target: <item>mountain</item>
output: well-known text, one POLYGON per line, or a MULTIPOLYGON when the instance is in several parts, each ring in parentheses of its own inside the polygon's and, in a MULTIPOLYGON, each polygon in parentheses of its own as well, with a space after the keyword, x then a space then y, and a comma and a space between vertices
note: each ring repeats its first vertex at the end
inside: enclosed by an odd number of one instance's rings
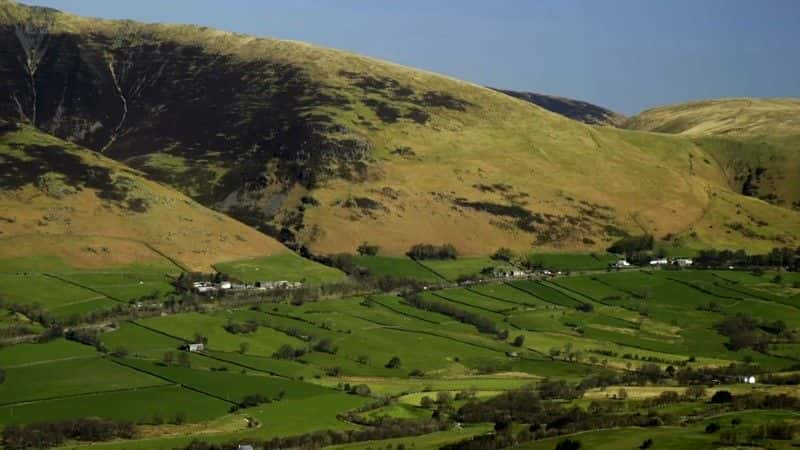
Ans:
POLYGON ((724 170, 732 188, 743 194, 757 197, 778 205, 800 209, 800 157, 800 99, 770 99, 737 98, 693 102, 650 109, 628 119, 622 126, 632 129, 686 136, 710 154, 724 170))
POLYGON ((618 126, 624 122, 626 118, 622 115, 605 108, 586 102, 558 96, 554 96, 530 92, 497 89, 498 91, 519 99, 532 103, 550 111, 581 122, 589 124, 618 126))
POLYGON ((188 269, 209 270, 210 265, 216 262, 285 253, 287 249, 274 240, 226 216, 208 209, 169 188, 143 178, 141 173, 100 155, 40 132, 30 127, 1 122, 0 127, 0 252, 0 259, 32 258, 37 256, 58 257, 63 263, 76 268, 91 268, 140 264, 175 264, 188 269))
POLYGON ((502 246, 518 250, 600 250, 624 234, 651 233, 679 247, 721 246, 761 250, 800 243, 800 212, 748 196, 719 155, 724 151, 693 138, 586 125, 493 90, 459 80, 348 53, 297 42, 247 36, 198 27, 89 19, 0 0, 0 71, 7 95, 0 96, 0 119, 25 123, 122 163, 211 207, 278 238, 288 245, 317 253, 352 252, 363 241, 379 244, 387 254, 401 254, 416 243, 453 243, 463 254, 487 254, 502 246))

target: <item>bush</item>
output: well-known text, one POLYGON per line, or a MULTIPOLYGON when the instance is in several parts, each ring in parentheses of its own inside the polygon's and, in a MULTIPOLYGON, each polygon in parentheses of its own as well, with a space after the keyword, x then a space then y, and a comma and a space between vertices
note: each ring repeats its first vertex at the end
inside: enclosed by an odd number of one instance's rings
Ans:
POLYGON ((653 439, 651 438, 647 438, 639 447, 639 449, 647 449, 653 446, 653 439))
POLYGON ((508 248, 502 247, 497 250, 491 257, 493 260, 509 262, 513 259, 514 255, 512 251, 508 248))
POLYGON ((710 402, 719 404, 722 403, 728 403, 732 402, 733 398, 732 394, 728 391, 722 390, 720 391, 716 391, 712 397, 710 402))
POLYGON ((580 304, 576 309, 582 312, 589 313, 593 311, 594 310, 594 306, 590 303, 586 302, 580 304))
POLYGON ((521 347, 524 345, 525 337, 524 335, 517 335, 512 343, 513 346, 517 347, 521 347))
POLYGON ((617 241, 608 248, 609 253, 624 254, 631 254, 653 250, 655 241, 652 235, 643 235, 641 236, 627 236, 617 241))
POLYGON ((437 246, 429 244, 417 244, 410 249, 407 254, 410 258, 419 260, 430 259, 437 259, 441 260, 452 259, 457 259, 458 254, 454 246, 450 244, 445 244, 441 246, 437 246))
POLYGON ((710 422, 705 428, 705 432, 709 434, 711 434, 715 433, 721 429, 719 428, 721 428, 719 424, 715 422, 710 422))
POLYGON ((402 364, 400 358, 396 356, 394 356, 386 363, 385 367, 391 369, 399 368, 402 364))
POLYGON ((358 254, 362 256, 377 256, 380 250, 380 247, 376 245, 372 245, 365 242, 364 241, 357 249, 358 254))
POLYGON ((331 354, 337 354, 338 349, 329 338, 325 338, 316 343, 313 348, 316 351, 331 354))
POLYGON ((556 445, 555 450, 579 450, 583 447, 580 441, 571 439, 566 439, 561 441, 556 445))
POLYGON ((108 419, 88 418, 82 418, 53 422, 43 422, 30 424, 22 426, 12 425, 6 426, 2 433, 4 447, 12 449, 39 448, 47 448, 59 446, 68 440, 75 440, 89 442, 108 441, 116 438, 129 439, 134 438, 135 428, 130 422, 118 421, 108 419))

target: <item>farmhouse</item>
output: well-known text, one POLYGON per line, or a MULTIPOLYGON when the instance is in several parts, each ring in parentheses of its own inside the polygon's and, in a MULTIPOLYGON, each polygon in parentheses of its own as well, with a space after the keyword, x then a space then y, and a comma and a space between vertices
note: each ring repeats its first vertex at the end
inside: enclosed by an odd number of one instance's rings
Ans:
POLYGON ((204 351, 204 344, 202 343, 190 343, 183 346, 183 349, 190 352, 200 352, 204 351))
POLYGON ((656 258, 658 259, 654 259, 649 262, 650 266, 664 266, 669 264, 669 260, 665 258, 656 258))
POLYGON ((633 267, 627 260, 623 259, 617 261, 610 266, 613 268, 620 269, 624 269, 633 267))
POLYGON ((749 384, 756 384, 756 377, 751 375, 752 376, 744 376, 740 377, 739 381, 742 383, 749 384))
POLYGON ((681 267, 685 267, 690 266, 693 264, 693 259, 689 258, 680 257, 678 258, 673 259, 673 264, 681 267))

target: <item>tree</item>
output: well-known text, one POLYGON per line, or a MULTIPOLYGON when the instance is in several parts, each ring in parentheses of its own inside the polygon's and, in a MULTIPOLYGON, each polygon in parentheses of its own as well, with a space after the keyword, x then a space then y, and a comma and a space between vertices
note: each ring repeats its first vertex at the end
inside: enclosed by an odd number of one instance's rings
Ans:
POLYGON ((166 365, 172 365, 175 359, 175 355, 174 352, 165 352, 162 358, 162 362, 166 365))
POLYGON ((369 364, 370 359, 368 355, 359 355, 356 359, 356 361, 360 364, 365 365, 369 364))
POLYGON ((517 347, 521 347, 524 345, 525 337, 524 335, 517 335, 512 343, 513 346, 517 347))
POLYGON ((178 363, 181 367, 185 367, 187 368, 191 366, 191 362, 189 354, 185 352, 180 352, 178 355, 178 363))
POLYGON ((127 348, 123 346, 119 346, 115 348, 111 354, 112 356, 119 357, 124 357, 128 356, 129 352, 127 348))
POLYGON ((509 262, 513 259, 514 255, 511 249, 504 247, 500 247, 491 257, 491 259, 499 261, 504 261, 509 262))
POLYGON ((707 392, 705 387, 701 385, 693 385, 688 387, 685 391, 684 395, 688 398, 693 400, 697 400, 705 397, 707 392))
POLYGON ((208 345, 208 338, 202 334, 198 332, 197 331, 194 335, 194 343, 201 343, 205 345, 208 345))
POLYGON ((583 447, 580 441, 571 439, 566 439, 561 441, 556 445, 555 450, 579 450, 583 447))
POLYGON ((376 245, 371 245, 364 241, 357 249, 358 254, 362 256, 377 256, 380 250, 380 247, 376 245))
POLYGON ((651 438, 647 438, 639 447, 639 449, 647 449, 653 446, 653 439, 651 438))
POLYGON ((729 403, 733 401, 733 397, 731 393, 725 390, 716 391, 712 397, 711 400, 712 403, 729 403))
POLYGON ((626 389, 622 388, 620 388, 617 393, 617 399, 622 400, 626 400, 628 397, 628 393, 626 389))
POLYGON ((705 432, 709 434, 711 434, 715 433, 721 429, 720 425, 716 422, 710 422, 705 428, 705 432))
POLYGON ((385 367, 391 369, 399 368, 402 364, 400 358, 396 356, 394 356, 386 363, 385 367))
POLYGON ((427 409, 433 408, 435 404, 434 400, 430 397, 426 395, 421 398, 420 402, 420 406, 427 409))
POLYGON ((594 306, 590 303, 586 302, 584 302, 577 306, 577 310, 581 311, 582 312, 589 313, 593 311, 594 310, 594 306))
POLYGON ((4 383, 6 379, 6 373, 4 369, 0 369, 0 384, 4 383))
POLYGON ((250 344, 247 342, 241 342, 239 345, 239 353, 241 354, 245 354, 249 351, 250 347, 250 344))

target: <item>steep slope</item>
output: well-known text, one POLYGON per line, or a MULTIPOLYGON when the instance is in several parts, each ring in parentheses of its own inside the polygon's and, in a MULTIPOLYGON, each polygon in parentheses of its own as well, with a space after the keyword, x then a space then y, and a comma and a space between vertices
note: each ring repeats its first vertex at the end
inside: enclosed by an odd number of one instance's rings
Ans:
POLYGON ((143 178, 140 173, 99 155, 30 128, 7 123, 0 123, 0 260, 46 256, 60 258, 63 263, 76 268, 92 268, 139 264, 175 264, 188 269, 208 270, 212 263, 249 257, 285 253, 287 249, 272 239, 226 216, 209 210, 175 191, 143 178))
POLYGON ((741 98, 701 101, 663 107, 647 110, 631 118, 623 125, 628 128, 687 136, 712 155, 724 169, 732 189, 745 195, 758 197, 778 205, 800 209, 800 120, 800 99, 763 99, 741 98))
POLYGON ((594 104, 578 100, 558 96, 554 96, 530 92, 497 89, 498 91, 519 99, 532 103, 550 111, 587 124, 619 126, 626 120, 625 116, 610 110, 594 104))
POLYGON ((0 116, 21 120, 134 167, 198 200, 275 236, 287 244, 322 253, 354 250, 364 240, 381 245, 388 253, 403 253, 416 242, 453 243, 464 253, 487 254, 502 245, 516 249, 601 249, 624 233, 651 232, 681 245, 720 245, 760 249, 799 242, 800 214, 739 195, 713 153, 692 139, 585 125, 499 92, 457 80, 343 52, 292 42, 250 37, 189 26, 146 25, 129 22, 86 19, 0 0, 0 41, 7 50, 0 58, 0 70, 10 95, 0 98, 0 116))

